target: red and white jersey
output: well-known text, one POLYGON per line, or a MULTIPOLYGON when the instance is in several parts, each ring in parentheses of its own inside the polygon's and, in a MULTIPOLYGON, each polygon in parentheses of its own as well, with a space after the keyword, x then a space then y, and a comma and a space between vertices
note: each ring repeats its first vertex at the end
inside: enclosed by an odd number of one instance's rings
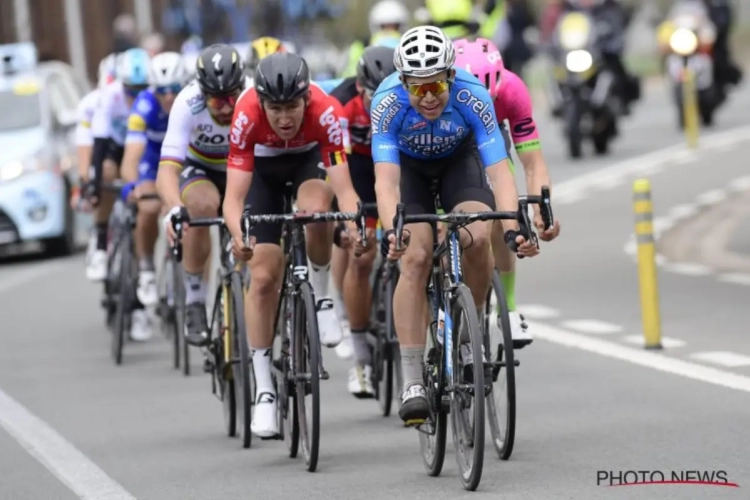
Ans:
POLYGON ((340 122, 343 112, 341 105, 336 99, 328 95, 315 85, 310 86, 310 99, 306 108, 300 130, 293 139, 286 141, 280 138, 273 130, 266 117, 254 87, 245 91, 236 104, 230 134, 230 146, 227 167, 250 172, 254 170, 255 157, 269 157, 304 152, 319 146, 323 163, 325 168, 346 163, 346 158, 342 127, 340 122))

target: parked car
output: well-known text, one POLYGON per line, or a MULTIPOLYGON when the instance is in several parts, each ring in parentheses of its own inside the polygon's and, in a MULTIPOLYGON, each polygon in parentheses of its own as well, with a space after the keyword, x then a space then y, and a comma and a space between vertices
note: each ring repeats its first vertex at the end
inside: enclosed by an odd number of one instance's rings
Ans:
POLYGON ((30 43, 0 45, 0 123, 0 249, 24 249, 42 246, 41 250, 51 255, 65 255, 74 251, 80 234, 76 232, 76 216, 69 206, 71 188, 77 181, 74 138, 76 123, 76 107, 90 87, 88 83, 78 80, 71 65, 60 62, 38 63, 36 48, 30 43))

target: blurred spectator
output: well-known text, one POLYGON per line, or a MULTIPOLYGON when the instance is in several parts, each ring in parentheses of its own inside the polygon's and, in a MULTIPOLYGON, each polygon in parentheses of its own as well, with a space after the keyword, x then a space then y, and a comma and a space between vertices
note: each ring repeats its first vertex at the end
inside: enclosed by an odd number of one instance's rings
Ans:
POLYGON ((141 43, 141 47, 147 51, 151 57, 163 51, 165 47, 166 43, 164 36, 160 33, 152 33, 143 37, 141 43))
POLYGON ((136 21, 133 15, 127 14, 121 14, 114 19, 113 26, 113 52, 118 53, 123 52, 138 45, 138 34, 136 21))

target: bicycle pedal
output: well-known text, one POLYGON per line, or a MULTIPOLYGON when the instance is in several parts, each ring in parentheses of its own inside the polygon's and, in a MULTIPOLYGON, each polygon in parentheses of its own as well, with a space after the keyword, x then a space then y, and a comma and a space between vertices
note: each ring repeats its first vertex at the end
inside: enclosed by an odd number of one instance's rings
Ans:
POLYGON ((322 370, 320 377, 321 380, 328 380, 330 377, 329 373, 325 370, 322 370))
POLYGON ((282 440, 283 440, 281 434, 276 434, 276 435, 268 437, 261 437, 259 438, 263 441, 282 440))
POLYGON ((208 360, 204 360, 203 369, 204 373, 212 373, 214 368, 213 364, 209 361, 208 360))

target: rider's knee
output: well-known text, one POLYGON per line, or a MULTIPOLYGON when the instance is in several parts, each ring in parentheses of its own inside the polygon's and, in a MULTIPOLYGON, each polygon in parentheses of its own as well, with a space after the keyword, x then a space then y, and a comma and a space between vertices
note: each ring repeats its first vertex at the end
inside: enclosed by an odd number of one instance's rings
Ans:
POLYGON ((283 255, 279 252, 271 252, 265 253, 261 250, 253 258, 250 262, 251 288, 253 295, 260 297, 270 297, 278 294, 278 288, 283 270, 283 255))
POLYGON ((210 217, 214 216, 218 213, 219 203, 219 196, 209 190, 197 189, 187 196, 185 202, 186 207, 191 217, 210 217))
POLYGON ((464 254, 468 256, 474 255, 477 256, 483 255, 490 252, 491 246, 491 225, 482 223, 474 227, 468 228, 470 235, 468 245, 464 245, 464 254))
POLYGON ((154 218, 158 217, 161 209, 161 205, 158 200, 143 200, 138 203, 138 212, 150 218, 154 218))
POLYGON ((102 166, 102 181, 106 183, 111 183, 117 178, 118 174, 118 166, 113 160, 109 159, 104 159, 102 166))
POLYGON ((359 278, 368 279, 374 266, 375 255, 376 255, 374 251, 370 251, 358 257, 351 258, 349 262, 349 271, 354 273, 359 278))
POLYGON ((410 280, 421 281, 425 280, 429 274, 432 261, 432 254, 431 245, 423 246, 410 246, 402 258, 401 277, 410 280))

